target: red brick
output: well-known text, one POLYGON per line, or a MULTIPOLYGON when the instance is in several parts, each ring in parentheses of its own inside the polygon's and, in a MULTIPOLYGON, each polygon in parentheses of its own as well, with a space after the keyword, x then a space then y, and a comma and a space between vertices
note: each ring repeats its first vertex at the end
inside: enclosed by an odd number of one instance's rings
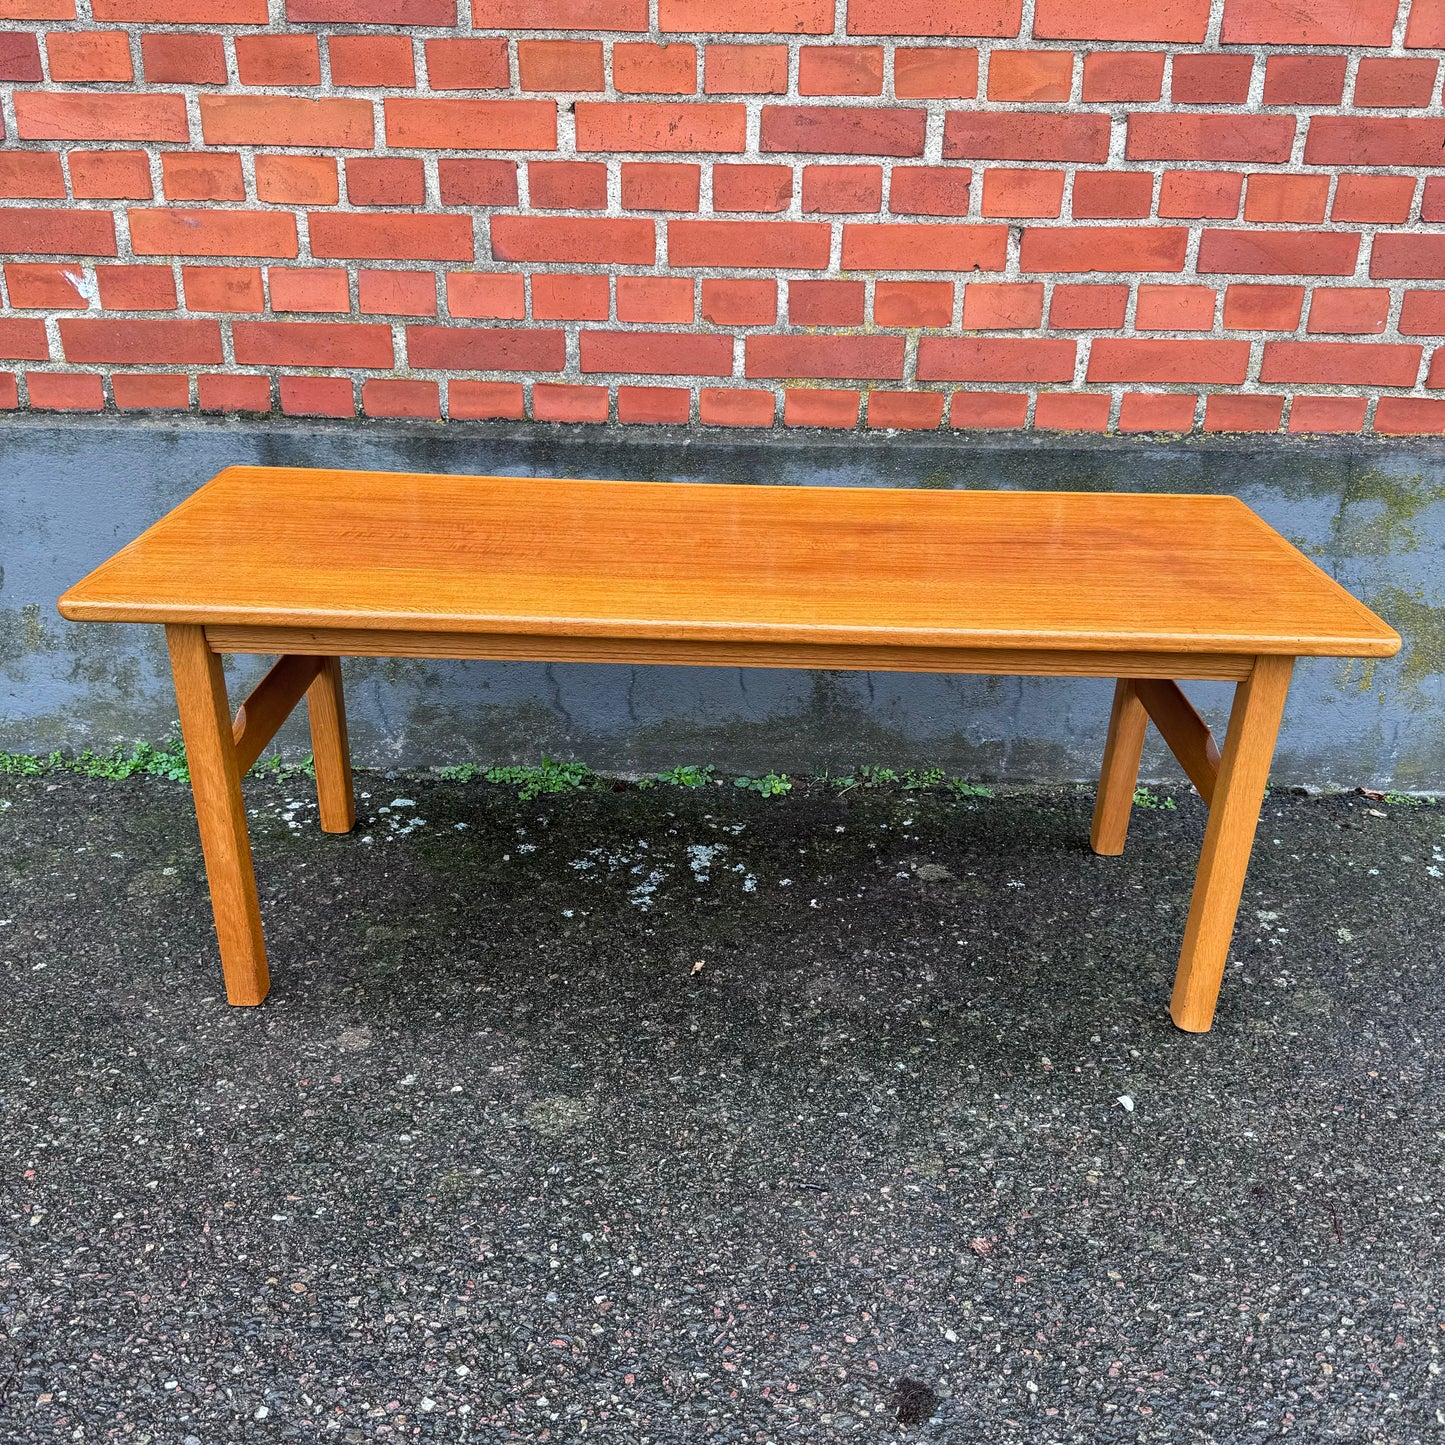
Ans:
POLYGON ((1408 220, 1417 184, 1417 177, 1404 175, 1369 175, 1343 174, 1338 177, 1331 219, 1337 222, 1364 224, 1398 224, 1408 220))
POLYGON ((663 44, 617 42, 613 49, 613 85, 618 94, 692 95, 697 92, 697 60, 695 46, 685 43, 663 44))
POLYGON ((1072 216, 1077 219, 1144 219, 1149 216, 1153 201, 1153 174, 1149 172, 1097 171, 1080 170, 1075 173, 1071 207, 1072 216))
POLYGON ((517 163, 509 160, 461 158, 443 158, 438 160, 439 187, 442 204, 449 206, 516 206, 518 202, 517 163))
POLYGON ((1370 266, 1370 276, 1385 279, 1439 280, 1445 273, 1445 235, 1431 234, 1381 233, 1375 237, 1370 266))
POLYGON ((847 166, 805 165, 803 169, 803 192, 802 209, 806 213, 878 214, 882 205, 882 169, 873 165, 847 166))
POLYGON ((1312 224, 1324 221, 1331 178, 1327 175, 1291 175, 1266 173, 1249 175, 1246 193, 1244 219, 1250 222, 1312 224))
POLYGON ((1073 379, 1077 344, 1074 340, 1059 338, 945 338, 925 337, 919 343, 917 373, 919 380, 955 380, 997 382, 1067 382, 1073 379))
POLYGON ((1288 429, 1290 433, 1357 433, 1362 430, 1369 401, 1364 397, 1296 396, 1292 402, 1288 429))
POLYGON ((976 50, 953 47, 899 47, 894 50, 894 93, 900 99, 971 99, 977 95, 978 69, 978 54, 976 50))
POLYGON ((956 429, 1013 429, 1023 427, 1026 423, 1029 398, 1026 394, 995 392, 974 392, 956 391, 953 396, 950 412, 950 426, 956 429))
POLYGON ((28 32, 11 31, 7 34, 0 33, 0 81, 29 83, 42 81, 43 73, 37 36, 28 32))
POLYGON ((1226 287, 1222 326, 1228 330, 1273 330, 1292 331, 1298 328, 1301 319, 1305 290, 1302 286, 1232 284, 1226 287))
POLYGON ((1172 59, 1171 98, 1173 104, 1244 104, 1248 98, 1255 58, 1247 55, 1211 54, 1178 54, 1172 59))
POLYGON ((1405 37, 1405 46, 1412 48, 1445 48, 1445 0, 1413 0, 1405 37))
POLYGON ((128 37, 124 31, 51 32, 47 37, 46 46, 51 82, 125 82, 133 79, 133 68, 128 37))
POLYGON ((599 151, 711 153, 742 152, 746 147, 746 106, 737 102, 608 102, 578 101, 575 106, 576 148, 580 151, 599 151))
POLYGON ((146 32, 141 35, 142 61, 145 81, 150 84, 223 85, 227 79, 225 52, 220 34, 190 34, 163 32, 146 32))
POLYGON ((73 20, 77 17, 76 0, 0 0, 0 18, 30 20, 73 20))
POLYGON ((790 426, 808 426, 837 429, 852 429, 858 423, 861 395, 857 390, 788 388, 784 396, 784 424, 790 426))
POLYGON ((616 304, 618 321, 625 322, 663 324, 684 323, 691 324, 695 319, 695 281, 689 277, 618 276, 616 280, 616 304))
POLYGON ((212 319, 65 318, 58 322, 66 360, 79 364, 112 364, 220 363, 223 358, 220 328, 212 319))
POLYGON ((426 199, 425 173, 423 163, 419 158, 391 156, 348 157, 345 163, 348 200, 355 206, 378 206, 423 205, 426 199))
POLYGON ((189 381, 185 374, 115 374, 111 376, 112 394, 118 410, 189 410, 189 381))
POLYGON ((212 311, 226 313, 258 313, 265 309, 261 270, 251 267, 209 266, 182 266, 182 277, 185 306, 190 311, 212 311))
POLYGON ((1181 219, 1236 219, 1239 213, 1244 179, 1240 173, 1165 170, 1162 177, 1158 207, 1160 218, 1181 219))
POLYGON ((6 261, 3 266, 4 279, 11 307, 15 309, 60 310, 86 310, 89 304, 85 294, 86 280, 83 268, 78 262, 67 266, 50 263, 19 263, 6 261))
POLYGON ((1038 396, 1035 408, 1035 428, 1039 430, 1053 430, 1083 432, 1105 432, 1108 427, 1110 400, 1108 395, 1062 392, 1042 392, 1038 396))
POLYGON ((668 261, 672 267, 698 267, 824 269, 828 266, 831 228, 827 223, 779 221, 735 221, 679 220, 667 222, 668 261))
POLYGON ((138 255, 211 256, 262 256, 290 258, 299 254, 295 216, 285 211, 193 210, 175 208, 129 211, 132 250, 138 255))
POLYGON ((655 223, 650 220, 496 215, 491 218, 491 247, 496 260, 596 264, 652 265, 656 255, 655 223))
POLYGON ((407 354, 412 366, 421 368, 478 371, 514 370, 546 372, 561 372, 566 362, 565 334, 560 330, 545 328, 419 326, 407 327, 407 354))
POLYGON ((968 330, 1031 329, 1042 324, 1044 289, 1042 283, 983 283, 970 281, 965 285, 962 324, 968 330))
POLYGON ((700 388, 699 393, 699 420, 705 425, 745 427, 754 426, 771 427, 776 414, 776 398, 773 392, 738 388, 700 388))
POLYGON ((789 322, 795 326, 862 326, 865 312, 865 286, 861 280, 793 280, 789 287, 788 310, 789 322))
POLYGON ((1398 325, 1399 334, 1433 336, 1445 333, 1445 290, 1405 290, 1398 325))
POLYGON ((302 267, 285 268, 271 267, 268 272, 270 306, 274 312, 345 313, 351 310, 347 272, 343 269, 302 267))
POLYGON ((1204 426, 1205 432, 1277 432, 1282 424, 1284 397, 1277 395, 1253 394, 1215 394, 1207 397, 1204 426))
POLYGON ((951 282, 886 281, 880 280, 875 283, 873 319, 877 326, 916 328, 927 327, 947 327, 952 323, 954 288, 951 282))
POLYGON ((942 423, 945 397, 942 393, 870 391, 868 403, 867 424, 872 429, 935 429, 942 423))
POLYGON ((239 154, 232 152, 174 152, 163 152, 161 157, 164 195, 168 200, 235 201, 245 200, 245 186, 239 154))
POLYGON ((152 183, 148 156, 142 151, 72 151, 68 155, 72 192, 76 199, 148 199, 152 197, 152 183))
POLYGON ((777 165, 718 164, 712 168, 713 209, 718 212, 779 212, 787 209, 793 193, 793 173, 790 167, 777 165))
POLYGON ((411 148, 494 150, 539 149, 556 149, 556 101, 535 100, 492 100, 447 98, 387 97, 384 103, 387 145, 411 148))
MULTIPOLYGON (((474 90, 505 89, 510 86, 510 71, 507 41, 503 38, 454 37, 426 39, 424 50, 428 85, 433 90, 474 90)), ((524 85, 523 91, 536 88, 524 85)))
POLYGON ((113 311, 152 310, 169 310, 177 308, 177 294, 174 276, 171 267, 162 265, 116 265, 97 267, 95 272, 102 309, 113 311))
POLYGON ((788 51, 784 45, 708 45, 705 52, 704 89, 706 94, 786 94, 788 77, 788 51))
POLYGON ((840 0, 847 5, 847 32, 851 35, 954 36, 1006 38, 1016 37, 1021 29, 1022 0, 973 0, 964 6, 953 0, 916 0, 902 7, 893 0, 840 0))
POLYGON ((420 316, 434 316, 437 312, 436 277, 432 272, 399 271, 363 268, 358 271, 359 309, 362 314, 378 314, 420 316))
POLYGON ((1276 55, 1267 56, 1263 97, 1264 104, 1270 106, 1336 106, 1342 102, 1347 63, 1346 55, 1276 55))
POLYGON ((1275 163, 1289 161, 1295 130, 1294 116, 1153 112, 1141 112, 1129 116, 1125 155, 1132 160, 1200 160, 1212 163, 1229 162, 1275 163))
POLYGON ((611 290, 606 275, 573 275, 552 273, 532 275, 532 315, 534 320, 608 320, 611 290))
MULTIPOLYGON (((396 259, 471 260, 474 256, 471 216, 428 215, 412 212, 367 214, 332 212, 310 212, 308 218, 312 254, 318 258, 391 260, 396 259)), ((502 218, 493 218, 494 228, 502 218)))
POLYGON ((0 356, 8 360, 49 360, 50 353, 45 324, 42 320, 26 318, 10 318, 0 317, 0 356))
POLYGON ((482 382, 451 379, 448 383, 448 415, 454 419, 488 419, 519 420, 525 417, 524 391, 521 384, 514 382, 482 382))
POLYGON ((1399 0, 1309 0, 1306 5, 1297 0, 1227 0, 1220 39, 1225 44, 1389 46, 1399 0))
POLYGON ((1180 433, 1192 432, 1198 399, 1196 395, 1165 393, 1144 393, 1128 392, 1122 397, 1117 429, 1120 434, 1169 432, 1180 433))
POLYGON ((457 0, 286 0, 286 16, 289 21, 356 24, 395 25, 411 27, 452 26, 457 23, 457 0))
POLYGON ((690 420, 691 392, 685 388, 623 385, 617 388, 617 405, 618 421, 625 423, 662 424, 682 424, 690 420))
POLYGON ((1367 57, 1360 59, 1352 102, 1356 108, 1411 108, 1428 106, 1433 98, 1438 70, 1438 61, 1425 58, 1367 57))
POLYGON ((1179 227, 1137 227, 1093 226, 1086 227, 1026 228, 1021 247, 1020 270, 1036 272, 1178 272, 1184 269, 1188 231, 1179 227))
POLYGON ((38 410, 64 410, 101 411, 104 406, 103 378, 95 374, 26 372, 26 380, 31 408, 38 410))
POLYGON ((518 40, 518 59, 520 87, 523 92, 540 92, 549 94, 557 92, 600 92, 606 88, 603 46, 597 41, 540 40, 518 40))
POLYGON ((1100 383, 1119 382, 1235 384, 1245 381, 1249 365, 1250 343, 1246 341, 1192 339, 1188 340, 1100 338, 1093 341, 1087 376, 1088 381, 1100 383))
POLYGON ((1435 435, 1445 431, 1445 401, 1431 398, 1397 397, 1381 397, 1377 404, 1373 430, 1380 434, 1395 435, 1435 435))
POLYGON ((780 34, 827 34, 833 30, 834 0, 732 0, 724 7, 711 0, 659 0, 659 28, 665 32, 757 33, 780 34))
POLYGON ((1049 316, 1050 327, 1069 330, 1117 330, 1124 326, 1130 287, 1119 285, 1094 285, 1058 283, 1053 290, 1049 316))
POLYGON ((380 323, 237 321, 232 324, 235 361, 241 365, 294 365, 313 367, 388 369, 394 364, 391 326, 380 323))
POLYGON ((261 145, 265 146, 370 149, 374 141, 373 114, 371 102, 359 99, 311 99, 281 95, 206 95, 199 98, 203 134, 207 145, 261 145))
POLYGON ((702 283, 701 306, 703 319, 716 325, 739 326, 775 324, 777 314, 777 284, 771 279, 705 278, 702 283))
POLYGON ((435 381, 416 379, 372 378, 364 381, 362 388, 362 405, 365 415, 386 418, 435 420, 440 418, 439 384, 435 381))
POLYGON ((970 271, 998 271, 1004 269, 1007 257, 1007 227, 996 225, 934 223, 844 223, 842 266, 848 270, 970 271))
POLYGON ((1197 44, 1205 39, 1209 18, 1210 0, 1109 0, 1105 5, 1092 0, 1036 0, 1033 34, 1035 38, 1133 42, 1162 41, 1197 44))
POLYGON ((0 151, 0 199, 64 199, 66 194, 65 180, 59 156, 51 152, 0 151))
POLYGON ((700 199, 700 168, 697 164, 657 162, 625 162, 621 163, 621 203, 624 208, 638 210, 661 210, 694 212, 698 210, 700 199))
POLYGON ((1082 98, 1085 103, 1135 101, 1152 102, 1161 99, 1165 56, 1163 52, 1118 52, 1102 51, 1088 53, 1084 60, 1082 98))
POLYGON ((356 407, 353 383, 345 377, 316 377, 280 376, 279 389, 281 409, 284 415, 308 415, 341 418, 349 418, 355 415, 356 407))
POLYGON ((752 335, 746 338, 745 373, 748 378, 901 379, 903 375, 905 340, 899 336, 752 335))
POLYGON ((1015 111, 1000 113, 953 111, 946 116, 942 156, 946 159, 977 158, 1028 161, 1061 161, 1079 163, 1105 163, 1108 157, 1110 129, 1109 117, 1099 114, 1067 114, 1015 111))
POLYGON ((339 183, 336 159, 328 156, 298 156, 258 154, 254 161, 258 200, 282 204, 333 205, 339 201, 339 183))
POLYGON ((17 91, 13 96, 18 136, 22 139, 101 140, 108 142, 132 140, 185 141, 190 137, 184 97, 177 94, 92 93, 40 91, 17 91))
POLYGON ((263 413, 272 410, 271 383, 267 376, 205 374, 198 378, 198 408, 204 412, 242 412, 263 413))
POLYGON ((1369 116, 1315 116, 1310 119, 1304 161, 1311 165, 1327 165, 1428 168, 1438 166, 1445 141, 1445 118, 1424 118, 1369 116))
POLYGON ((237 36, 234 41, 239 79, 244 86, 306 86, 320 84, 320 61, 318 40, 314 34, 262 34, 237 36))
POLYGON ((1314 342, 1270 341, 1265 343, 1260 380, 1265 383, 1276 382, 1336 385, 1395 386, 1409 387, 1415 385, 1423 349, 1417 344, 1354 342, 1314 342))
POLYGON ((968 212, 972 170, 965 167, 931 167, 895 166, 891 172, 889 210, 897 215, 966 216, 968 212))
POLYGON ((580 336, 580 370, 585 373, 619 373, 686 376, 731 376, 733 368, 733 340, 731 336, 716 334, 690 334, 686 332, 613 332, 583 331, 580 336))
POLYGON ((984 172, 981 214, 986 217, 1057 217, 1061 214, 1065 171, 1033 168, 1012 170, 990 167, 984 172))
POLYGON ((3 237, 0 250, 9 255, 84 255, 113 256, 117 254, 114 220, 108 211, 10 207, 0 212, 0 233, 3 237))
POLYGON ((1196 270, 1200 273, 1226 273, 1285 276, 1304 275, 1351 275, 1355 271, 1360 237, 1352 233, 1299 231, 1238 231, 1206 230, 1202 237, 1196 270))
POLYGON ((1192 331, 1208 331, 1213 329, 1217 293, 1211 287, 1141 283, 1136 296, 1135 327, 1139 330, 1192 331))
POLYGON ((921 156, 924 148, 926 113, 920 109, 860 108, 841 106, 803 106, 763 105, 760 149, 764 152, 898 156, 921 156))
POLYGON ((1374 288, 1340 287, 1336 288, 1318 288, 1313 291, 1307 330, 1311 333, 1377 335, 1383 333, 1388 321, 1390 294, 1387 290, 1374 288))
POLYGON ((446 278, 447 307, 452 318, 485 319, 523 319, 526 315, 526 297, 525 278, 519 273, 450 273, 446 278))
POLYGON ((798 94, 809 96, 877 96, 882 94, 884 61, 882 46, 845 46, 826 44, 801 46, 799 54, 798 94))
POLYGON ((990 100, 1009 102, 1066 102, 1070 98, 1074 56, 1068 51, 994 49, 989 58, 987 95, 990 100))
MULTIPOLYGON (((416 79, 414 54, 410 38, 399 35, 331 35, 327 41, 332 83, 338 87, 413 87, 416 79)), ((433 88, 438 88, 435 69, 429 61, 429 81, 433 88)), ((505 73, 505 41, 491 42, 501 51, 505 73)), ((484 88, 479 77, 473 81, 474 88, 484 88)))
POLYGON ((602 423, 608 420, 609 394, 606 386, 582 386, 569 384, 539 383, 533 387, 533 420, 562 423, 602 423))
POLYGON ((527 162, 529 205, 531 209, 590 210, 605 210, 607 206, 607 167, 601 162, 561 161, 533 161, 527 162))

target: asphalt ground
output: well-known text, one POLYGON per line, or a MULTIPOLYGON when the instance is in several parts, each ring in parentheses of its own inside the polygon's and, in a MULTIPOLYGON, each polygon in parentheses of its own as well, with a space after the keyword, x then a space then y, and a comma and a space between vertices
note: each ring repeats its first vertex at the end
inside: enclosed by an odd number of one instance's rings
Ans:
POLYGON ((0 777, 0 1441, 124 1441, 174 1445, 275 1441, 833 1442, 1431 1442, 1445 1438, 1445 1108, 1445 806, 1276 793, 1268 799, 1216 1024, 1204 1037, 1176 1032, 1165 1009, 1204 817, 1198 800, 1136 811, 1127 855, 1105 861, 1088 852, 1089 792, 1015 790, 986 799, 810 785, 771 799, 726 786, 574 793, 524 802, 499 785, 361 774, 363 824, 348 838, 322 836, 306 780, 248 782, 274 990, 260 1010, 225 1006, 188 791, 158 778, 0 777))

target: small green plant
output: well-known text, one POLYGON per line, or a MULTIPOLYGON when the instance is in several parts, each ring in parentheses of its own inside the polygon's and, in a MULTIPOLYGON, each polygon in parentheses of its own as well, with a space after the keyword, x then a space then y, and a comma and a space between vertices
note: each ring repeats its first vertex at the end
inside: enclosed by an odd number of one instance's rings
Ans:
POLYGON ((714 781, 716 770, 712 765, 680 765, 655 775, 655 781, 693 790, 703 787, 714 781))
POLYGON ((544 794, 555 794, 598 786, 600 779, 585 764, 576 761, 558 762, 544 755, 540 764, 533 766, 501 766, 485 769, 481 775, 486 781, 518 786, 518 800, 527 801, 544 794))
POLYGON ((470 782, 480 777, 482 771, 476 763, 468 763, 443 767, 438 770, 438 776, 442 779, 448 781, 470 782))
POLYGON ((899 774, 893 769, 872 765, 864 765, 858 769, 860 783, 865 787, 873 788, 900 782, 899 774))
POLYGON ((1423 807, 1432 806, 1437 802, 1434 798, 1412 795, 1392 790, 1383 794, 1381 800, 1385 803, 1403 807, 1423 807))
POLYGON ((762 777, 754 778, 744 776, 735 778, 734 782, 736 787, 756 792, 765 798, 783 795, 791 791, 793 785, 786 775, 771 772, 762 777))
POLYGON ((936 787, 944 783, 946 775, 943 768, 908 769, 903 773, 902 784, 906 790, 918 790, 936 787))
POLYGON ((47 772, 47 760, 31 754, 0 752, 0 775, 19 776, 37 776, 47 772))
POLYGON ((1134 793, 1133 802, 1135 806, 1146 809, 1176 811, 1177 805, 1173 798, 1165 796, 1157 796, 1146 787, 1138 787, 1134 793))
POLYGON ((994 791, 985 785, 972 783, 957 777, 953 777, 948 779, 944 785, 947 790, 956 796, 963 797, 991 798, 995 796, 994 791))
POLYGON ((100 754, 88 748, 73 757, 57 751, 45 756, 0 752, 0 774, 31 776, 67 772, 96 780, 115 781, 127 779, 138 774, 163 777, 171 780, 188 781, 189 775, 183 745, 177 738, 158 746, 145 742, 137 743, 128 751, 118 747, 100 754))

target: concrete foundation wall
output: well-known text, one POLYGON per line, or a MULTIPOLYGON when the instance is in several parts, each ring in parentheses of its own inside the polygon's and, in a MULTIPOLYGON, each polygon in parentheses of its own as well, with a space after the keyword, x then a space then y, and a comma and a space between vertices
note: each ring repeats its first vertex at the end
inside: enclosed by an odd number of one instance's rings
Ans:
MULTIPOLYGON (((1382 663, 1314 659, 1298 666, 1274 772, 1281 783, 1445 787, 1445 448, 1428 443, 1206 439, 1170 443, 1030 437, 756 435, 480 427, 475 430, 292 423, 8 421, 0 439, 0 749, 28 752, 164 737, 175 717, 161 629, 67 624, 54 611, 58 593, 223 467, 234 464, 325 465, 394 470, 804 484, 1234 493, 1403 633, 1403 653, 1382 663)), ((982 779, 1090 779, 1096 771, 1111 694, 1107 681, 352 659, 345 664, 355 754, 362 764, 416 766, 577 756, 595 767, 633 772, 699 761, 730 769, 813 772, 870 762, 940 766, 982 779)), ((1229 702, 1224 685, 1191 685, 1188 691, 1219 731, 1229 702)), ((239 658, 230 672, 235 698, 266 663, 239 658)), ((1146 775, 1178 776, 1157 747, 1146 759, 1146 775)), ((305 734, 290 723, 285 748, 305 752, 305 734)))

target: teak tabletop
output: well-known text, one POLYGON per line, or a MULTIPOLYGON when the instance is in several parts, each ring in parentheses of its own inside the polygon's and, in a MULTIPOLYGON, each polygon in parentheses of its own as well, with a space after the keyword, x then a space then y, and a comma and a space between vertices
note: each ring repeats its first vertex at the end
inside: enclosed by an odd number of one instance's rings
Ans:
POLYGON ((323 830, 346 833, 356 821, 339 658, 355 654, 1095 676, 1117 678, 1090 843, 1100 855, 1123 851, 1147 725, 1152 719, 1210 809, 1171 1002, 1173 1020, 1190 1032, 1210 1028, 1295 657, 1393 655, 1398 635, 1233 497, 1099 493, 918 491, 516 479, 277 468, 230 468, 63 595, 59 611, 72 620, 165 623, 229 1001, 260 1004, 270 985, 240 780, 303 694, 308 700, 323 830), (1222 751, 1176 679, 1217 677, 1237 683, 1222 751), (232 719, 220 654, 279 653, 279 659, 232 719))

